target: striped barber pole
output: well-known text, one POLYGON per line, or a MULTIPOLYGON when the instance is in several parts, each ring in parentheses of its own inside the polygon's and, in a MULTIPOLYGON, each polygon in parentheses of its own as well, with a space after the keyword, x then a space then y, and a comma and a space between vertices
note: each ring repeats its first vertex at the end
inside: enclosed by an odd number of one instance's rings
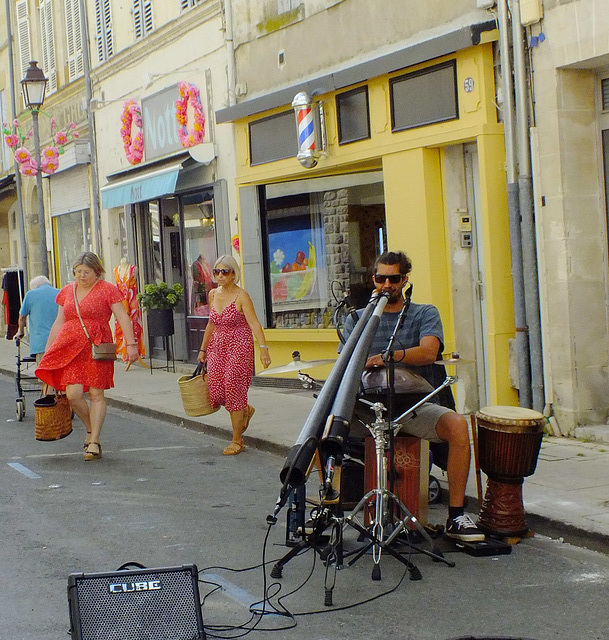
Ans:
POLYGON ((306 108, 301 108, 298 112, 297 117, 298 131, 299 149, 301 152, 306 151, 314 152, 316 148, 314 126, 312 109, 310 107, 306 108))
POLYGON ((317 162, 317 154, 318 144, 316 138, 316 132, 312 102, 311 96, 304 92, 300 92, 295 97, 292 103, 292 106, 295 112, 298 132, 298 148, 297 159, 304 167, 309 168, 316 166, 317 162))

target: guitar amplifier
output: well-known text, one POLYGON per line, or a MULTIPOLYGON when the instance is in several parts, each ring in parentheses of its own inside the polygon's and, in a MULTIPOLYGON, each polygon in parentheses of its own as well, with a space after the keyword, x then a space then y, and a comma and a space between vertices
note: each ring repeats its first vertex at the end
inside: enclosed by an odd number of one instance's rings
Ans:
POLYGON ((72 640, 205 640, 198 585, 198 570, 196 565, 184 565, 179 567, 127 570, 102 573, 71 573, 68 579, 68 597, 72 640))

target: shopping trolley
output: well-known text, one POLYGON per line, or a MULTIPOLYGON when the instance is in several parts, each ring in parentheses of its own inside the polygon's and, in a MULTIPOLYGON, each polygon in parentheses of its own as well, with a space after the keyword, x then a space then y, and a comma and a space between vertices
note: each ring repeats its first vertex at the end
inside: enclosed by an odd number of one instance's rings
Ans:
POLYGON ((16 358, 16 365, 15 382, 17 398, 16 399, 16 415, 18 420, 22 421, 25 416, 26 412, 25 393, 32 392, 41 393, 41 382, 33 374, 36 363, 36 358, 31 356, 21 357, 21 346, 27 344, 21 339, 17 338, 15 341, 17 351, 16 358))

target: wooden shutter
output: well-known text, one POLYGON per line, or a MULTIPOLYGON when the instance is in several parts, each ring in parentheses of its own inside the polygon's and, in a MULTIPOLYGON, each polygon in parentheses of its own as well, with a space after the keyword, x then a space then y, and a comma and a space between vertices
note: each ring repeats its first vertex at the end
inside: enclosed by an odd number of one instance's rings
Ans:
POLYGON ((65 0, 66 29, 67 51, 67 61, 68 65, 69 81, 72 81, 83 75, 84 71, 83 50, 83 42, 81 26, 80 7, 79 0, 65 0))
POLYGON ((54 42, 54 32, 53 23, 52 4, 52 0, 40 0, 39 6, 42 44, 42 68, 48 80, 47 87, 47 95, 54 93, 57 89, 57 75, 54 42))
POLYGON ((95 0, 96 32, 98 55, 99 62, 104 62, 113 55, 113 46, 112 25, 110 0, 95 0))
POLYGON ((151 0, 133 0, 133 14, 135 39, 140 39, 149 33, 153 30, 153 17, 152 4, 151 0))
POLYGON ((19 65, 21 73, 20 78, 24 76, 27 69, 32 58, 31 47, 27 0, 18 0, 16 3, 17 29, 17 34, 19 54, 19 65))

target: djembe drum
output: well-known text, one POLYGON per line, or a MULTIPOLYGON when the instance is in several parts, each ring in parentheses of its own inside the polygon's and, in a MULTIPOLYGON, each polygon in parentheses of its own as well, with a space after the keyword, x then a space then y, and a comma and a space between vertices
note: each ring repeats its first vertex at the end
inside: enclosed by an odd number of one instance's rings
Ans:
POLYGON ((478 451, 480 467, 488 477, 486 490, 477 525, 486 533, 504 536, 523 537, 527 532, 522 494, 524 478, 533 474, 535 470, 544 430, 545 418, 541 413, 520 407, 502 406, 490 406, 482 409, 476 414, 478 438, 478 451))

